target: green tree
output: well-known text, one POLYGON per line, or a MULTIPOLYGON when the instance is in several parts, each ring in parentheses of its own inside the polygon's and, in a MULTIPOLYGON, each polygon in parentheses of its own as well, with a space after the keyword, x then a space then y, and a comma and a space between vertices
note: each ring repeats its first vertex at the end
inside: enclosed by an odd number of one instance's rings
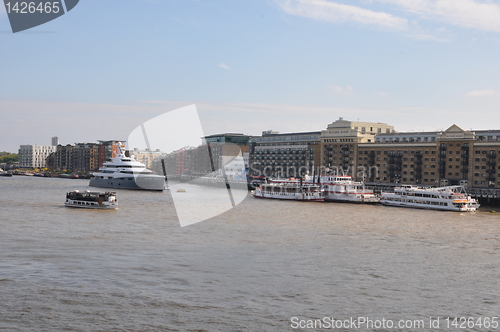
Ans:
POLYGON ((4 152, 0 152, 0 163, 4 163, 11 164, 19 161, 19 157, 17 154, 4 152))

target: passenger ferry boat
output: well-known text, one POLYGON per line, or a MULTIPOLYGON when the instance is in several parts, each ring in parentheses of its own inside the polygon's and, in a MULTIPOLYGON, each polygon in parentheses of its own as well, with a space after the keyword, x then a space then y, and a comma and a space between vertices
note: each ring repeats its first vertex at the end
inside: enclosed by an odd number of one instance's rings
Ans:
POLYGON ((131 189, 157 191, 163 191, 165 188, 165 178, 166 177, 154 174, 151 170, 148 170, 144 164, 137 161, 133 156, 127 157, 121 147, 121 143, 118 143, 119 154, 110 162, 104 163, 102 167, 96 172, 94 172, 89 184, 91 186, 107 188, 124 189, 131 189))
MULTIPOLYGON (((351 176, 344 175, 340 176, 310 176, 306 175, 304 178, 303 183, 309 185, 314 184, 320 186, 324 193, 324 199, 328 202, 341 202, 374 204, 379 202, 379 197, 371 190, 366 188, 362 182, 353 181, 351 176)), ((281 179, 270 180, 271 183, 298 183, 300 180, 292 178, 291 179, 279 180, 281 179)))
POLYGON ((99 209, 114 209, 118 208, 118 203, 115 192, 93 192, 87 191, 83 192, 77 191, 67 192, 66 197, 65 206, 70 207, 82 208, 99 209))
POLYGON ((324 194, 320 186, 311 184, 283 183, 268 183, 266 184, 262 184, 251 193, 256 198, 265 198, 287 200, 324 202, 324 194))
POLYGON ((480 205, 477 201, 467 194, 463 186, 451 186, 435 188, 423 188, 412 185, 404 185, 395 188, 394 192, 383 192, 381 195, 381 203, 385 205, 394 206, 416 208, 452 211, 474 211, 478 209, 480 205))

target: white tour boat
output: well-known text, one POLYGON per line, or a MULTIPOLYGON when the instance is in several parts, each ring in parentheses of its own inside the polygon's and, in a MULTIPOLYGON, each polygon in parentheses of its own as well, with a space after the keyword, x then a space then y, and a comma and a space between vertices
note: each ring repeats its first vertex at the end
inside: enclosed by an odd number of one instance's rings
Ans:
POLYGON ((251 193, 256 198, 265 198, 287 200, 310 201, 324 202, 324 194, 320 186, 316 185, 308 184, 286 183, 263 183, 251 193))
MULTIPOLYGON (((311 176, 306 175, 303 180, 303 183, 309 185, 314 184, 320 186, 324 193, 324 197, 325 201, 330 202, 368 203, 374 204, 379 202, 379 197, 371 190, 366 188, 362 182, 353 181, 351 176, 343 175, 311 176)), ((300 180, 293 178, 288 179, 278 179, 270 180, 271 183, 299 183, 300 180)))
POLYGON ((89 184, 91 186, 107 188, 124 189, 132 189, 158 191, 163 191, 165 188, 165 178, 166 177, 154 174, 151 170, 148 170, 144 164, 135 160, 134 156, 127 157, 121 147, 121 143, 118 143, 119 154, 110 162, 104 163, 102 167, 96 172, 94 172, 89 184))
POLYGON ((77 191, 67 192, 66 197, 65 206, 70 207, 82 208, 99 209, 114 209, 118 208, 118 203, 115 192, 93 192, 87 191, 83 192, 77 191))
POLYGON ((393 206, 428 209, 452 211, 474 211, 478 209, 480 205, 477 201, 467 194, 463 186, 451 186, 435 188, 423 188, 412 185, 405 185, 395 188, 394 192, 382 192, 380 202, 385 205, 393 206))

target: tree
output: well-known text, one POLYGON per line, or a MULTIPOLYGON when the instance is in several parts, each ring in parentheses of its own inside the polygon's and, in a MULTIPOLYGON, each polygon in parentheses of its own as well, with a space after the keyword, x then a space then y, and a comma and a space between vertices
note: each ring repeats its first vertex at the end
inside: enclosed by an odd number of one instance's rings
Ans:
POLYGON ((19 157, 17 154, 5 152, 0 152, 0 163, 2 163, 11 164, 19 161, 19 157))

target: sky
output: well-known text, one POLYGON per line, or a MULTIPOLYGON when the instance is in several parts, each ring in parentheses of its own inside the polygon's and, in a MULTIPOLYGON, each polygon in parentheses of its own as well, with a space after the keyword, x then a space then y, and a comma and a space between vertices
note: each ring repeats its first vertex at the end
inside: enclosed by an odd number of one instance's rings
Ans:
POLYGON ((340 117, 349 120, 389 123, 398 131, 424 131, 443 130, 456 123, 466 129, 500 129, 500 1, 476 0, 144 0, 81 0, 73 10, 55 20, 23 32, 12 33, 4 6, 0 10, 0 151, 17 152, 21 144, 50 145, 52 136, 58 136, 62 144, 117 139, 125 140, 132 131, 146 121, 172 110, 194 104, 198 110, 204 135, 232 132, 259 136, 264 129, 285 132, 319 131, 340 117))

